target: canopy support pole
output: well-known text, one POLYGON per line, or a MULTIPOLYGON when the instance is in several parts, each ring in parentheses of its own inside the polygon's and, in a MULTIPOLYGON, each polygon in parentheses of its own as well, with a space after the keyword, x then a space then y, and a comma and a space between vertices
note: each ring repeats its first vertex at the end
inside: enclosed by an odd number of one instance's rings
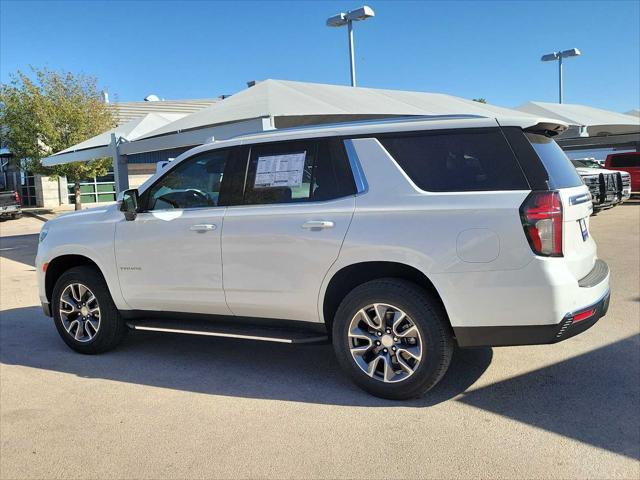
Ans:
POLYGON ((118 193, 129 189, 129 184, 128 165, 125 157, 119 154, 118 141, 114 132, 111 135, 110 147, 112 155, 116 191, 118 193))

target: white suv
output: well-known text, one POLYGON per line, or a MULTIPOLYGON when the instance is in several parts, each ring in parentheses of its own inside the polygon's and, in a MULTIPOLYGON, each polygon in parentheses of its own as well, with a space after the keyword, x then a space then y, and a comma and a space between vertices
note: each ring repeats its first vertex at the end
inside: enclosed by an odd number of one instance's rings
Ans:
POLYGON ((586 330, 607 312, 609 297, 609 267, 596 257, 596 246, 589 233, 590 193, 569 161, 551 137, 567 127, 547 119, 448 116, 358 123, 273 131, 200 146, 185 153, 138 189, 125 191, 119 205, 82 211, 47 222, 41 232, 37 260, 40 297, 46 314, 52 316, 63 341, 81 353, 96 353, 115 348, 129 328, 294 343, 331 339, 340 364, 357 385, 377 396, 399 399, 417 396, 432 388, 446 372, 455 347, 554 343, 586 330))

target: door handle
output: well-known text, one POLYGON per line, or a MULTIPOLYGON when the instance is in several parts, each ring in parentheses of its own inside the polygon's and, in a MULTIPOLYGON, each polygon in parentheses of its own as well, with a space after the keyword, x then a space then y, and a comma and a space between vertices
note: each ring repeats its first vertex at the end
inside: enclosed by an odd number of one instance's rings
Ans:
POLYGON ((197 225, 192 225, 190 228, 191 231, 195 231, 201 233, 207 232, 208 231, 212 231, 216 229, 216 225, 214 224, 195 224, 197 225))
POLYGON ((302 226, 302 228, 306 229, 315 230, 319 230, 333 228, 334 226, 334 222, 330 221, 306 221, 302 226))

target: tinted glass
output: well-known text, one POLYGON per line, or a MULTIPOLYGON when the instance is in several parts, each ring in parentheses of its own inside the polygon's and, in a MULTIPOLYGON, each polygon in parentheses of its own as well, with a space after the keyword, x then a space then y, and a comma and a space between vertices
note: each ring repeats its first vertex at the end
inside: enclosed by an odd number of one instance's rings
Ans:
POLYGON ((527 138, 533 147, 548 173, 549 177, 549 189, 568 188, 583 185, 578 173, 566 155, 554 140, 545 136, 540 134, 526 133, 527 138))
POLYGON ((610 165, 617 168, 624 167, 640 167, 640 154, 627 154, 623 155, 616 155, 611 157, 610 165))
POLYGON ((507 142, 499 129, 484 129, 450 132, 427 132, 419 134, 382 136, 378 139, 419 188, 436 192, 451 191, 528 190, 529 186, 522 171, 507 142))
POLYGON ((153 210, 183 208, 199 208, 214 207, 220 205, 220 194, 225 172, 231 152, 230 150, 216 150, 206 152, 184 161, 167 173, 144 194, 147 199, 147 210, 153 210))
POLYGON ((355 186, 342 144, 337 140, 328 140, 284 142, 254 145, 251 149, 244 198, 244 204, 266 204, 317 201, 328 200, 354 194, 355 186))

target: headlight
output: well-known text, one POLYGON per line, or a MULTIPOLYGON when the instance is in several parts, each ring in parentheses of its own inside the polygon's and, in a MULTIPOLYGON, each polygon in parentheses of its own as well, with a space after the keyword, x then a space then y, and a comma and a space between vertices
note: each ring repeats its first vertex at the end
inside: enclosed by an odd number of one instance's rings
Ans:
POLYGON ((39 235, 39 243, 43 242, 47 235, 49 230, 49 227, 45 224, 42 228, 39 235))

